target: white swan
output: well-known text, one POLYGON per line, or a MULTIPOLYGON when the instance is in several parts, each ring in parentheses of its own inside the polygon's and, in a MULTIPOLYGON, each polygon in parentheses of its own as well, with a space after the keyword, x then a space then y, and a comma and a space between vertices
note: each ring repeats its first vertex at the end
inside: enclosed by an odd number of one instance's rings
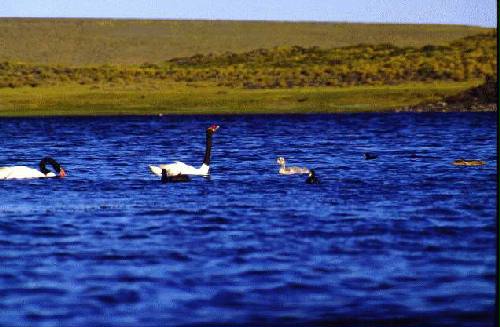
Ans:
POLYGON ((279 157, 276 162, 280 165, 279 174, 287 175, 296 174, 307 174, 310 172, 308 168, 298 167, 286 167, 286 162, 284 158, 283 157, 279 157))
POLYGON ((36 169, 25 166, 18 166, 0 167, 0 180, 5 179, 28 179, 39 178, 62 177, 66 176, 66 173, 59 163, 50 157, 46 157, 41 160, 39 165, 40 171, 36 169), (52 172, 45 167, 47 163, 51 165, 58 174, 52 172))
POLYGON ((212 137, 214 133, 218 130, 219 126, 215 124, 206 129, 206 146, 204 159, 202 164, 200 168, 196 168, 179 161, 177 161, 171 164, 167 164, 156 166, 150 165, 149 167, 152 173, 158 176, 162 177, 162 170, 166 170, 167 176, 190 175, 206 176, 209 175, 209 169, 211 153, 212 141, 212 137))

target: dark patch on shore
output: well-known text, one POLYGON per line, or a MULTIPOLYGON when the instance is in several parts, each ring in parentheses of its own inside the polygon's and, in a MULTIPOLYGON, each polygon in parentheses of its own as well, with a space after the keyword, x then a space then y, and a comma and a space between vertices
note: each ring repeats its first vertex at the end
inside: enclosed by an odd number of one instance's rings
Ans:
POLYGON ((478 86, 469 89, 452 96, 446 97, 440 101, 436 102, 426 102, 416 105, 397 109, 396 112, 496 112, 498 108, 498 82, 497 77, 487 76, 484 83, 478 86))

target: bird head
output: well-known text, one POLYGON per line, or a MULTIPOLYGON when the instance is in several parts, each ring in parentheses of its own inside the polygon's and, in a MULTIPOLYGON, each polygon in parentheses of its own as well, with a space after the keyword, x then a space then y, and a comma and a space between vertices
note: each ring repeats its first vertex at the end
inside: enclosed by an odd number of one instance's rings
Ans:
POLYGON ((211 133, 215 133, 219 128, 221 126, 214 124, 211 125, 211 126, 207 128, 207 132, 211 133))
POLYGON ((51 172, 50 171, 46 166, 47 164, 51 165, 54 170, 58 175, 59 177, 63 177, 66 176, 66 173, 60 164, 55 160, 51 157, 45 157, 40 161, 39 166, 40 171, 44 174, 46 175, 51 172))

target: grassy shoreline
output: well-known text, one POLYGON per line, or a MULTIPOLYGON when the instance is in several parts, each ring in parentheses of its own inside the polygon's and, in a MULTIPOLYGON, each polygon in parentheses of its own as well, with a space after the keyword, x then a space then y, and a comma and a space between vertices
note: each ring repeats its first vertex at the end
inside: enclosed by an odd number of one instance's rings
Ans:
MULTIPOLYGON (((256 48, 246 52, 201 53, 186 57, 178 57, 164 62, 139 64, 144 58, 137 57, 133 64, 117 65, 110 59, 107 64, 93 66, 79 65, 59 66, 55 60, 46 66, 41 59, 40 64, 0 61, 0 116, 64 116, 190 114, 284 114, 413 111, 427 110, 427 104, 437 103, 494 77, 497 71, 496 48, 496 32, 491 31, 450 41, 445 45, 406 46, 402 47, 386 43, 362 44, 331 48, 292 46, 256 48)), ((460 103, 452 108, 446 105, 429 107, 435 111, 464 110, 460 103)), ((490 108, 476 106, 474 110, 490 110, 490 108)), ((354 29, 357 25, 343 25, 354 29)), ((66 52, 62 46, 58 52, 66 52)))
POLYGON ((253 90, 222 87, 211 84, 193 84, 158 82, 127 86, 66 84, 58 86, 9 88, 0 89, 0 117, 57 116, 147 115, 237 114, 286 114, 388 112, 415 105, 423 102, 438 101, 447 96, 453 95, 479 84, 479 80, 463 82, 406 83, 392 86, 315 87, 284 89, 259 89, 253 90))

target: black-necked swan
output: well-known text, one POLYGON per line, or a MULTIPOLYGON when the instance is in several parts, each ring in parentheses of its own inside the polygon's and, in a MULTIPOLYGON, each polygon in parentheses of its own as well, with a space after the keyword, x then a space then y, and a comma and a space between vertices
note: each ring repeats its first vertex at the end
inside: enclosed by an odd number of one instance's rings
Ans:
POLYGON ((286 162, 284 158, 283 157, 279 157, 276 162, 280 165, 279 174, 287 175, 294 174, 305 174, 309 173, 309 169, 308 168, 300 167, 286 167, 286 162))
POLYGON ((66 176, 66 173, 59 163, 51 157, 45 157, 40 161, 39 166, 39 170, 25 166, 18 166, 0 167, 0 179, 24 179, 43 178, 58 177, 62 177, 66 176), (52 166, 56 173, 50 171, 45 165, 49 164, 52 166))
POLYGON ((312 169, 310 169, 308 177, 306 180, 306 183, 309 184, 319 184, 320 182, 319 178, 315 175, 315 171, 312 169))
POLYGON ((168 176, 187 175, 209 176, 209 168, 211 155, 212 139, 213 134, 219 129, 218 125, 214 124, 207 128, 206 133, 206 144, 205 155, 201 167, 197 168, 178 161, 174 163, 156 166, 150 165, 149 167, 152 173, 158 176, 162 176, 162 170, 165 169, 168 176))
POLYGON ((172 183, 185 182, 189 182, 190 180, 189 176, 180 174, 179 175, 169 176, 167 175, 167 171, 166 169, 162 169, 162 173, 161 182, 164 183, 172 183))

